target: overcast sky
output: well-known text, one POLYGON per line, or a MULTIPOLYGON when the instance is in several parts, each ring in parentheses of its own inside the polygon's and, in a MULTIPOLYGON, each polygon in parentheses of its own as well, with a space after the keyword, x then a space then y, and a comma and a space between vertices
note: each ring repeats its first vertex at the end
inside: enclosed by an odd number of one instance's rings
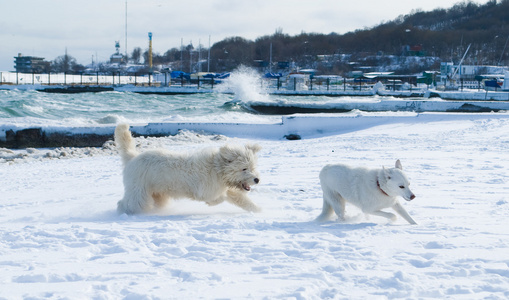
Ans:
MULTIPOLYGON (((181 38, 187 46, 191 41, 196 48, 199 42, 207 48, 210 35, 211 45, 227 37, 239 36, 252 40, 265 35, 271 35, 279 28, 286 34, 295 35, 302 32, 327 34, 333 32, 341 34, 358 29, 368 28, 418 9, 428 11, 438 8, 448 8, 461 1, 455 0, 365 0, 361 1, 325 0, 208 0, 204 1, 184 0, 175 1, 161 0, 127 0, 127 53, 131 53, 134 47, 148 48, 148 32, 153 32, 153 51, 161 54, 172 47, 180 47, 181 38)), ((0 70, 14 71, 14 56, 19 54, 43 57, 47 60, 53 60, 66 52, 76 58, 80 64, 86 65, 91 63, 93 57, 105 62, 115 50, 115 41, 120 41, 121 52, 125 53, 126 0, 120 0, 14 0, 0 0, 0 70)), ((485 3, 489 0, 476 0, 475 3, 485 3)))

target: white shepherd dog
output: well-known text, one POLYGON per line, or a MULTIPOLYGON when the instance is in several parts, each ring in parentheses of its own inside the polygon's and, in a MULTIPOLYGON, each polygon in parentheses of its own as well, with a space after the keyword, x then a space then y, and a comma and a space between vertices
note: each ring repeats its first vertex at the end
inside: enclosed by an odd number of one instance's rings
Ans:
POLYGON ((394 214, 381 211, 381 209, 391 207, 407 221, 411 224, 417 224, 415 222, 397 200, 397 196, 401 196, 408 201, 414 200, 415 196, 409 188, 409 181, 403 172, 401 162, 397 160, 394 168, 387 169, 385 168, 378 169, 354 168, 341 164, 334 164, 325 166, 321 171, 319 176, 323 194, 323 209, 321 214, 317 217, 316 221, 325 221, 335 212, 341 220, 344 220, 345 215, 345 203, 348 202, 358 207, 365 213, 386 217, 394 222, 396 218, 394 214))
POLYGON ((120 153, 124 166, 123 178, 125 191, 123 199, 119 201, 117 209, 119 213, 134 214, 146 212, 162 206, 171 198, 188 198, 205 202, 209 205, 217 205, 225 200, 246 210, 256 212, 261 210, 247 196, 247 191, 250 191, 252 185, 259 183, 259 175, 256 170, 257 152, 262 148, 258 145, 226 145, 218 149, 207 149, 194 153, 174 153, 163 149, 147 151, 140 154, 136 149, 128 124, 119 124, 115 131, 115 141, 120 153))

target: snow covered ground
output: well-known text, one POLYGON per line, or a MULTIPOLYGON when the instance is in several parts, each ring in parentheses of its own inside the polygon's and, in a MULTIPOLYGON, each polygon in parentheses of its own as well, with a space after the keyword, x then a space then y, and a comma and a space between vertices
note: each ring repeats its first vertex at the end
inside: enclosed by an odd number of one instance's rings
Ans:
POLYGON ((444 298, 465 299, 509 299, 509 115, 493 114, 458 115, 446 114, 441 119, 409 118, 366 126, 357 120, 358 127, 315 134, 296 141, 289 141, 268 131, 265 138, 254 139, 207 135, 184 132, 174 137, 137 139, 142 148, 162 147, 184 151, 231 142, 258 142, 263 148, 258 159, 262 182, 251 193, 251 198, 263 208, 263 213, 251 214, 226 203, 213 207, 188 200, 177 200, 159 214, 136 216, 117 215, 115 208, 123 193, 120 160, 113 147, 74 149, 31 149, 14 151, 0 150, 0 299, 342 299, 444 298), (399 218, 394 224, 375 216, 367 218, 357 209, 347 206, 347 222, 314 223, 313 219, 320 213, 322 204, 318 173, 325 164, 339 162, 362 166, 392 166, 400 158, 417 199, 402 204, 419 224, 412 226, 399 218))

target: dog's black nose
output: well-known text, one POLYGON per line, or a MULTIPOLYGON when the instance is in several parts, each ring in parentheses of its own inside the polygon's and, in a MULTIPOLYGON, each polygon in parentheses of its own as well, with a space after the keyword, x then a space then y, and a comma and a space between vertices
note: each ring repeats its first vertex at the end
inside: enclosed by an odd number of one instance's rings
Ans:
POLYGON ((410 198, 412 201, 416 196, 412 194, 410 198))
POLYGON ((254 181, 257 185, 259 183, 259 179, 257 178, 255 178, 254 181))

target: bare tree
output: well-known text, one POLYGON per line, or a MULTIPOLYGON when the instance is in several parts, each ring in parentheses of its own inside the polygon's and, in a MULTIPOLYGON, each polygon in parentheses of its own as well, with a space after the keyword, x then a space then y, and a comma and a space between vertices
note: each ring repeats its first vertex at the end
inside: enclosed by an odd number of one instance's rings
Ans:
POLYGON ((54 72, 74 72, 76 73, 84 70, 84 66, 80 64, 78 64, 76 59, 66 53, 66 54, 57 57, 51 64, 51 71, 54 72))
POLYGON ((135 49, 134 47, 132 54, 131 53, 131 58, 133 62, 133 63, 138 64, 140 63, 140 61, 142 53, 142 49, 140 47, 136 47, 135 49))

